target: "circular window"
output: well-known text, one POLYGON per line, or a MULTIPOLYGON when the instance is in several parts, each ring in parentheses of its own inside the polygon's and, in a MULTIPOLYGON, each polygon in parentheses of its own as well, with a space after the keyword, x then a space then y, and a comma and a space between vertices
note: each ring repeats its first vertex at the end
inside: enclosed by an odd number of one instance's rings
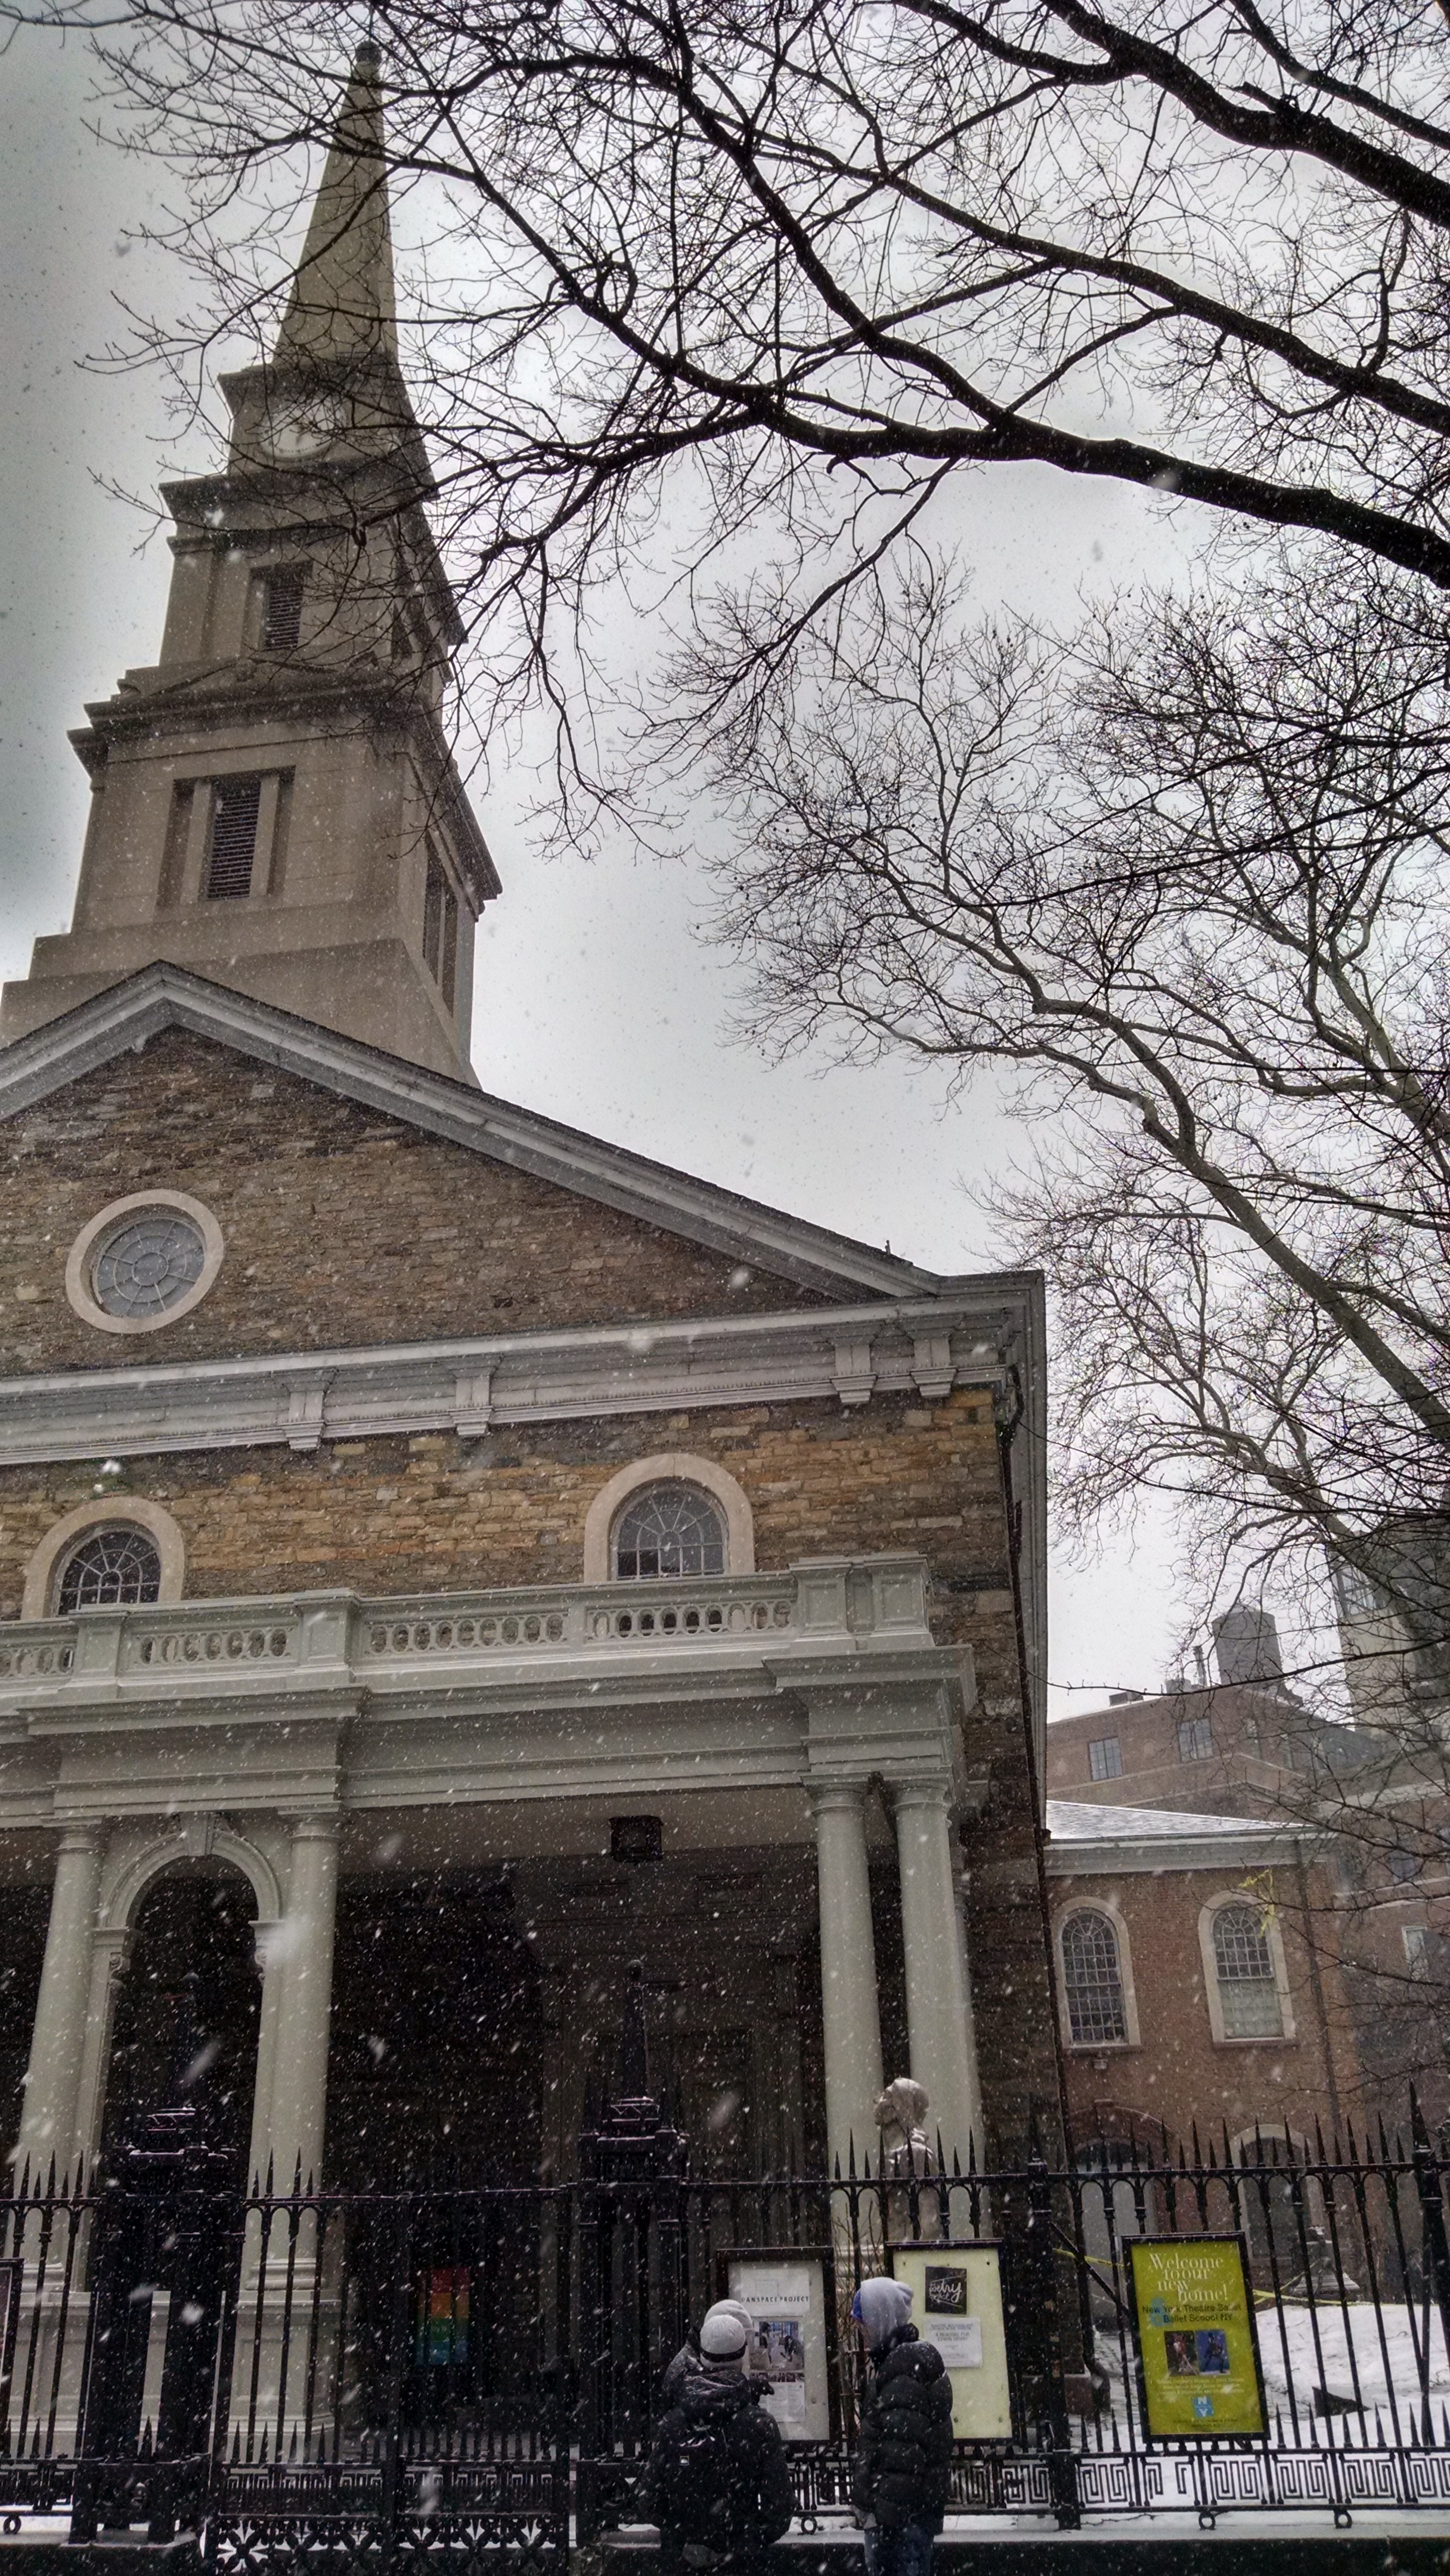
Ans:
POLYGON ((140 1604, 159 1600, 162 1564, 158 1547, 146 1532, 127 1525, 96 1531, 72 1551, 63 1564, 57 1586, 55 1610, 59 1616, 98 1606, 140 1604))
POLYGON ((200 1203, 178 1192, 147 1192, 110 1205, 86 1227, 73 1246, 67 1263, 66 1286, 72 1307, 94 1328, 122 1334, 153 1330, 179 1318, 206 1293, 220 1265, 224 1243, 215 1220, 200 1203))
POLYGON ((108 1315, 128 1319, 157 1317, 176 1305, 199 1279, 204 1264, 205 1246, 199 1229, 185 1215, 158 1213, 136 1218, 109 1237, 93 1266, 93 1293, 108 1315))

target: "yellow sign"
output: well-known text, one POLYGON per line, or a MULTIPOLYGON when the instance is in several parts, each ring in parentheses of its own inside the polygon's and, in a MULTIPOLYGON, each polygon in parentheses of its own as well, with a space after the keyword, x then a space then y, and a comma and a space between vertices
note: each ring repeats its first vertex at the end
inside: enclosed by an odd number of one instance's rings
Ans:
POLYGON ((1207 2439, 1264 2435, 1265 2410, 1243 2250, 1238 2238, 1131 2239, 1128 2243, 1146 2428, 1151 2438, 1183 2437, 1207 2439))
POLYGON ((892 2274, 913 2290, 912 2321, 924 2341, 935 2343, 948 2370, 953 2396, 953 2433, 957 2439, 1006 2440, 1013 2434, 999 2251, 996 2245, 891 2249, 892 2274))

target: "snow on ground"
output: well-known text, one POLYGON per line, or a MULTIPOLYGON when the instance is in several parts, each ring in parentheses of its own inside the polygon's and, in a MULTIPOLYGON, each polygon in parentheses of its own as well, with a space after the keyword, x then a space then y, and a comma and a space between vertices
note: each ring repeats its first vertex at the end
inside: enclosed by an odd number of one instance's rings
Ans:
POLYGON ((1270 2406, 1286 2404, 1290 2378, 1301 2414, 1320 2386, 1331 2395, 1387 2411, 1390 2389, 1399 2407, 1419 2405, 1423 2393, 1419 2352, 1428 2351, 1428 2395, 1435 2406, 1450 2403, 1450 2370, 1439 2313, 1430 2312, 1427 2347, 1423 2308, 1412 2318, 1403 2306, 1386 2307, 1377 2315, 1371 2301, 1352 2301, 1346 2308, 1285 2306, 1281 2325, 1271 2312, 1261 2311, 1258 2319, 1261 2361, 1270 2406))
MULTIPOLYGON (((1429 2349, 1429 2398, 1435 2410, 1450 2409, 1450 2365, 1439 2315, 1432 2311, 1426 2348, 1424 2312, 1417 2307, 1413 2322, 1403 2305, 1387 2305, 1378 2314, 1370 2301, 1350 2301, 1346 2307, 1285 2305, 1278 2318, 1270 2307, 1256 2312, 1260 2354, 1270 2415, 1281 2414, 1286 2439, 1290 2438, 1289 2395, 1291 2384, 1301 2435, 1324 2430, 1326 2418, 1312 2405, 1316 2389, 1365 2409, 1372 2432, 1374 2411, 1380 2409, 1385 2435, 1394 2438, 1388 2392, 1392 2386, 1402 2435, 1410 2431, 1410 2413, 1421 2405, 1423 2393, 1418 2353, 1429 2349)), ((1112 2417, 1126 2431, 1127 2413, 1122 2386, 1122 2360, 1116 2338, 1101 2334, 1096 2353, 1112 2379, 1112 2417)), ((1341 2421, 1341 2409, 1334 2408, 1331 2419, 1341 2421)))

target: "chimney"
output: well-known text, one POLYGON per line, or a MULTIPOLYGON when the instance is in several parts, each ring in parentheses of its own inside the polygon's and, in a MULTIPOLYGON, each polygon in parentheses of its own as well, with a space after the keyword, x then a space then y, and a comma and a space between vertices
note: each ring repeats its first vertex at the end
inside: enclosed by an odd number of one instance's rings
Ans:
POLYGON ((1220 1678, 1226 1685, 1283 1681, 1283 1667, 1274 1615, 1260 1608, 1241 1604, 1212 1622, 1220 1678))

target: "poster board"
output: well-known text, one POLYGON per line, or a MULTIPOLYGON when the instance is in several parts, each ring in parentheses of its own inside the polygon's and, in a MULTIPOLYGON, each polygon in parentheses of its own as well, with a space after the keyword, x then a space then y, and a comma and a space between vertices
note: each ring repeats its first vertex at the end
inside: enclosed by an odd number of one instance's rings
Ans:
POLYGON ((1132 2238, 1128 2243, 1142 2415, 1149 2439, 1204 2440, 1264 2436, 1266 2410, 1244 2246, 1239 2236, 1193 2238, 1132 2238))
POLYGON ((749 2356, 752 2376, 765 2378, 769 2384, 764 2400, 786 2441, 825 2441, 831 2432, 827 2360, 824 2264, 822 2255, 783 2249, 729 2257, 726 2294, 743 2303, 756 2323, 749 2356))
POLYGON ((937 2245, 891 2248, 891 2270, 913 2293, 911 2318, 922 2340, 937 2345, 953 2386, 953 2437, 968 2440, 1008 2440, 1013 2430, 1003 2298, 1001 2246, 992 2242, 963 2246, 937 2245))

